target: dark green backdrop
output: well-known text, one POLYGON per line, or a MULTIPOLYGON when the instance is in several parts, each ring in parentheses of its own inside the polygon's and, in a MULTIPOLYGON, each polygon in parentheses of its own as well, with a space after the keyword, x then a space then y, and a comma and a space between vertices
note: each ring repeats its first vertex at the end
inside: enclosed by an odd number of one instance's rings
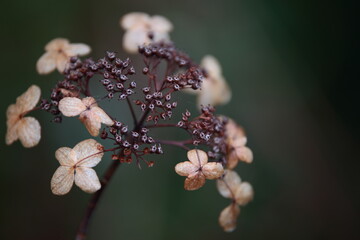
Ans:
MULTIPOLYGON (((229 105, 217 109, 221 113, 231 116, 246 128, 250 146, 254 152, 254 163, 250 165, 240 164, 237 169, 243 179, 251 182, 255 189, 255 200, 242 210, 236 232, 229 234, 223 233, 217 223, 218 213, 229 203, 216 192, 214 181, 210 182, 201 190, 194 192, 183 191, 183 178, 175 174, 173 167, 177 162, 185 160, 185 152, 168 147, 165 154, 158 159, 154 168, 139 170, 133 165, 121 166, 105 194, 91 224, 89 239, 155 239, 354 239, 359 229, 359 190, 358 183, 359 155, 359 113, 358 89, 354 87, 359 78, 359 28, 355 3, 344 1, 270 1, 266 0, 200 1, 169 1, 109 0, 97 1, 47 0, 25 1, 1 1, 1 93, 0 110, 3 114, 0 132, 4 137, 6 131, 5 114, 7 106, 33 83, 41 87, 44 94, 59 79, 60 75, 38 76, 34 65, 43 52, 43 46, 54 37, 65 37, 74 42, 83 42, 92 45, 93 57, 100 57, 106 49, 118 51, 121 56, 126 56, 121 47, 122 32, 118 23, 120 16, 131 11, 143 11, 168 17, 176 26, 172 38, 178 46, 199 61, 204 54, 213 54, 221 61, 225 75, 233 91, 233 98, 229 105)), ((62 146, 72 146, 89 135, 76 119, 66 119, 62 125, 50 124, 50 116, 39 112, 38 117, 43 127, 41 144, 35 148, 23 149, 18 142, 9 147, 1 143, 0 191, 0 239, 50 239, 54 240, 73 239, 77 226, 90 196, 75 188, 65 197, 53 196, 49 188, 50 179, 58 164, 54 157, 55 150, 62 146)), ((95 169, 101 174, 109 163, 104 161, 95 169)), ((195 100, 191 95, 182 100, 185 107, 195 100)), ((126 122, 131 120, 125 109, 120 109, 126 122)))

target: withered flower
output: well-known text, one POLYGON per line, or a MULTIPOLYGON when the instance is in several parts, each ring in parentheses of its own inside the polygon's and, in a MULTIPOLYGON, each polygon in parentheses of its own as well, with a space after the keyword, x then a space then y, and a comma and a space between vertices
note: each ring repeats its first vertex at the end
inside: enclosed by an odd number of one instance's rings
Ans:
POLYGON ((79 120, 84 124, 91 135, 95 136, 99 135, 99 131, 101 127, 101 123, 109 126, 113 125, 114 121, 97 105, 96 100, 92 97, 88 97, 81 99, 74 97, 66 97, 59 101, 59 109, 63 115, 69 117, 73 117, 79 115, 79 120))
POLYGON ((55 154, 56 159, 59 161, 60 165, 54 174, 51 180, 51 189, 54 195, 65 195, 70 191, 74 183, 85 192, 90 193, 95 192, 101 188, 101 185, 96 173, 92 168, 96 166, 101 160, 104 154, 103 150, 103 146, 93 139, 88 139, 77 144, 73 149, 66 147, 59 148, 55 154))
POLYGON ((120 23, 121 27, 126 31, 123 38, 123 46, 125 50, 131 53, 137 53, 139 45, 148 44, 154 41, 154 42, 161 41, 169 41, 169 32, 174 28, 169 20, 162 16, 155 15, 150 17, 148 14, 140 12, 134 12, 125 15, 121 18, 120 23))
POLYGON ((53 72, 57 68, 60 73, 63 73, 66 67, 66 65, 70 57, 77 56, 82 56, 90 53, 91 49, 88 45, 81 43, 70 43, 67 39, 61 38, 56 38, 49 42, 45 47, 45 52, 40 58, 37 62, 36 67, 39 74, 47 74, 53 72))
POLYGON ((198 95, 197 104, 198 102, 198 107, 210 105, 215 106, 219 105, 223 105, 229 102, 231 98, 231 91, 225 79, 222 74, 222 70, 219 62, 215 57, 210 55, 206 55, 201 61, 201 65, 206 71, 208 76, 202 81, 201 91, 195 90, 187 90, 188 93, 193 93, 198 95))
POLYGON ((16 104, 12 104, 8 107, 6 115, 7 115, 7 125, 6 144, 9 145, 15 141, 19 139, 24 147, 28 148, 33 147, 39 143, 41 136, 41 127, 39 123, 35 118, 31 117, 23 117, 34 108, 40 99, 41 91, 39 87, 33 84, 27 91, 17 98, 16 104))
POLYGON ((227 139, 226 138, 228 148, 227 153, 228 151, 227 158, 227 168, 232 169, 236 167, 239 161, 242 161, 247 163, 251 163, 253 160, 253 154, 250 148, 246 147, 247 139, 244 130, 240 127, 231 119, 229 119, 228 122, 225 127, 226 127, 226 131, 227 139))
POLYGON ((175 166, 175 171, 181 176, 186 176, 184 187, 187 190, 196 190, 202 187, 205 183, 205 179, 217 179, 222 175, 224 171, 223 167, 220 163, 216 162, 208 162, 208 157, 205 151, 195 149, 188 151, 187 156, 190 161, 187 161, 179 163, 175 166))
POLYGON ((252 200, 254 194, 252 186, 247 182, 241 182, 239 175, 235 171, 229 170, 225 170, 224 177, 217 180, 217 188, 219 192, 223 197, 232 199, 232 203, 222 211, 219 217, 219 223, 221 227, 223 227, 224 231, 229 232, 235 230, 236 226, 236 219, 240 212, 238 205, 243 206, 252 200))

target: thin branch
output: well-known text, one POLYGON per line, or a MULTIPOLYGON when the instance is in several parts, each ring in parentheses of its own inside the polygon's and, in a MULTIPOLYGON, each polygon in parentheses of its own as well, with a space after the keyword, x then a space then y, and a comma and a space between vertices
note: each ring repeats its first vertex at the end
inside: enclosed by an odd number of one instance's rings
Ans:
POLYGON ((184 149, 188 151, 191 149, 185 145, 187 144, 191 144, 192 143, 192 139, 188 139, 190 140, 180 141, 163 140, 158 140, 155 142, 163 144, 168 145, 176 146, 184 149))
POLYGON ((129 98, 130 97, 126 97, 127 102, 130 110, 131 112, 132 117, 134 122, 134 126, 138 125, 137 124, 137 118, 135 112, 133 108, 133 106, 129 98))

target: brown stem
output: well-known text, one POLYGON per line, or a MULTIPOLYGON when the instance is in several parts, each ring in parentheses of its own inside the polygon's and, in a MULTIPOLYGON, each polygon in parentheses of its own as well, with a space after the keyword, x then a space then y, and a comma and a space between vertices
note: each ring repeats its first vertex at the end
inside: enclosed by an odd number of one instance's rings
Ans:
POLYGON ((114 173, 120 164, 120 162, 118 161, 113 161, 112 163, 105 173, 101 182, 101 189, 99 190, 92 196, 90 201, 88 205, 84 216, 79 226, 78 231, 76 236, 76 240, 83 240, 86 238, 86 234, 88 229, 89 222, 91 218, 99 200, 102 194, 114 173))
POLYGON ((137 120, 135 112, 133 108, 133 105, 132 105, 130 100, 128 96, 126 99, 130 110, 131 112, 132 117, 134 122, 134 126, 138 125, 137 124, 137 120))
POLYGON ((155 142, 167 145, 171 145, 175 146, 180 147, 188 151, 191 149, 185 145, 187 144, 191 144, 193 141, 192 139, 188 139, 190 140, 180 141, 163 140, 158 140, 155 142))

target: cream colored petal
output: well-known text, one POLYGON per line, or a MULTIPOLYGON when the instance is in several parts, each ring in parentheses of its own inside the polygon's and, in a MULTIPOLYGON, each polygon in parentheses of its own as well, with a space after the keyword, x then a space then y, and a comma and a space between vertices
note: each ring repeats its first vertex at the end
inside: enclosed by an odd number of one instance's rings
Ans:
POLYGON ((173 26, 171 22, 166 18, 162 16, 157 15, 153 15, 155 16, 151 17, 150 22, 151 30, 155 32, 168 32, 172 30, 173 28, 173 26))
POLYGON ((5 141, 7 145, 11 145, 14 142, 19 138, 17 133, 18 125, 19 122, 16 122, 16 123, 10 126, 10 128, 8 125, 5 141))
POLYGON ((71 167, 75 165, 77 161, 76 157, 76 153, 70 148, 66 147, 62 147, 56 150, 58 151, 55 152, 55 156, 58 161, 59 161, 60 165, 65 166, 71 167))
POLYGON ((36 69, 39 74, 43 75, 48 74, 52 72, 56 69, 56 61, 58 54, 57 52, 45 52, 38 60, 36 64, 36 69))
POLYGON ((92 136, 97 136, 99 135, 99 131, 101 127, 101 122, 99 116, 98 116, 94 114, 90 111, 84 111, 84 112, 80 114, 79 120, 84 124, 88 131, 92 136))
POLYGON ((41 138, 41 127, 39 123, 35 118, 31 117, 25 117, 19 121, 17 129, 17 134, 22 144, 25 148, 28 148, 36 146, 39 142, 41 138))
POLYGON ((104 154, 103 150, 103 146, 95 140, 93 139, 87 139, 77 144, 73 149, 73 150, 76 154, 78 162, 77 161, 77 166, 86 167, 93 167, 97 165, 101 160, 104 154))
POLYGON ((128 30, 130 31, 126 31, 123 38, 123 48, 129 53, 137 53, 138 51, 138 47, 142 45, 150 43, 150 39, 148 37, 148 33, 144 30, 128 30))
POLYGON ((197 149, 193 149, 187 152, 187 154, 188 159, 196 166, 198 167, 198 168, 202 166, 208 162, 208 158, 207 153, 201 150, 197 149))
POLYGON ((34 85, 31 85, 27 90, 27 91, 17 98, 16 103, 16 105, 20 112, 23 113, 25 112, 33 109, 39 101, 41 94, 41 90, 38 86, 34 85))
POLYGON ((75 173, 75 184, 84 191, 88 193, 93 193, 100 189, 102 187, 101 186, 100 182, 96 173, 93 169, 86 167, 77 167, 75 173))
POLYGON ((220 77, 217 79, 218 83, 215 90, 217 98, 216 97, 215 105, 222 105, 226 104, 230 101, 232 94, 230 89, 228 85, 223 77, 220 77))
POLYGON ((252 163, 253 159, 253 154, 251 150, 247 147, 238 147, 234 149, 239 160, 248 163, 252 163))
POLYGON ((60 166, 55 172, 51 180, 51 191, 56 195, 64 195, 68 193, 71 189, 73 185, 74 181, 74 172, 73 168, 65 166, 60 166))
POLYGON ((201 172, 198 172, 191 174, 185 179, 184 186, 185 190, 190 190, 188 191, 196 190, 202 187, 205 183, 205 176, 201 172))
POLYGON ((150 17, 148 14, 141 12, 134 12, 124 15, 120 20, 120 24, 122 28, 128 30, 128 29, 132 29, 140 27, 145 27, 146 24, 150 22, 150 17))
POLYGON ((216 179, 222 176, 224 172, 224 169, 221 163, 215 162, 210 162, 206 164, 205 164, 202 169, 203 174, 205 175, 206 179, 216 179))
POLYGON ((58 54, 56 58, 56 66, 59 72, 60 73, 64 73, 65 70, 69 63, 69 61, 70 57, 66 55, 63 52, 62 54, 58 54))
POLYGON ((166 32, 153 32, 154 38, 153 36, 153 41, 156 42, 163 41, 168 42, 170 39, 170 37, 168 33, 166 32))
POLYGON ((237 204, 232 204, 221 211, 219 218, 219 223, 222 228, 227 232, 231 232, 235 230, 236 226, 237 218, 240 213, 240 209, 237 204))
POLYGON ((45 50, 48 51, 57 51, 63 49, 68 46, 69 42, 67 39, 63 38, 56 38, 51 41, 45 46, 45 50))
POLYGON ((92 97, 86 97, 82 99, 82 101, 85 106, 90 108, 98 106, 97 103, 97 101, 92 97))
POLYGON ((216 77, 221 76, 222 72, 221 66, 219 62, 214 56, 210 55, 205 55, 201 61, 201 65, 207 72, 210 78, 211 77, 216 77))
POLYGON ((99 107, 96 106, 91 108, 91 112, 99 117, 101 122, 102 123, 106 125, 111 126, 115 123, 114 122, 104 111, 104 110, 99 107))
POLYGON ((228 198, 232 198, 232 200, 235 196, 235 193, 238 187, 240 186, 241 180, 239 176, 235 171, 229 170, 225 170, 224 176, 223 179, 221 179, 217 180, 217 188, 219 192, 223 197, 228 198))
POLYGON ((233 149, 232 148, 227 156, 227 160, 226 158, 227 162, 226 167, 229 169, 233 169, 237 166, 239 161, 238 158, 238 157, 235 150, 233 149))
POLYGON ((72 45, 71 43, 65 51, 66 55, 71 57, 74 56, 83 56, 89 54, 91 52, 91 48, 87 44, 79 43, 73 43, 72 45))
POLYGON ((196 166, 192 163, 193 162, 187 161, 179 163, 175 166, 175 172, 181 176, 187 176, 195 172, 200 168, 196 166))
POLYGON ((61 99, 59 103, 59 109, 64 116, 71 117, 76 116, 85 111, 86 110, 86 106, 83 103, 79 98, 71 97, 66 97, 62 99, 61 99))
POLYGON ((254 193, 253 189, 250 183, 246 182, 244 182, 240 184, 240 185, 237 189, 235 195, 236 203, 242 206, 246 205, 249 202, 253 199, 254 193))

